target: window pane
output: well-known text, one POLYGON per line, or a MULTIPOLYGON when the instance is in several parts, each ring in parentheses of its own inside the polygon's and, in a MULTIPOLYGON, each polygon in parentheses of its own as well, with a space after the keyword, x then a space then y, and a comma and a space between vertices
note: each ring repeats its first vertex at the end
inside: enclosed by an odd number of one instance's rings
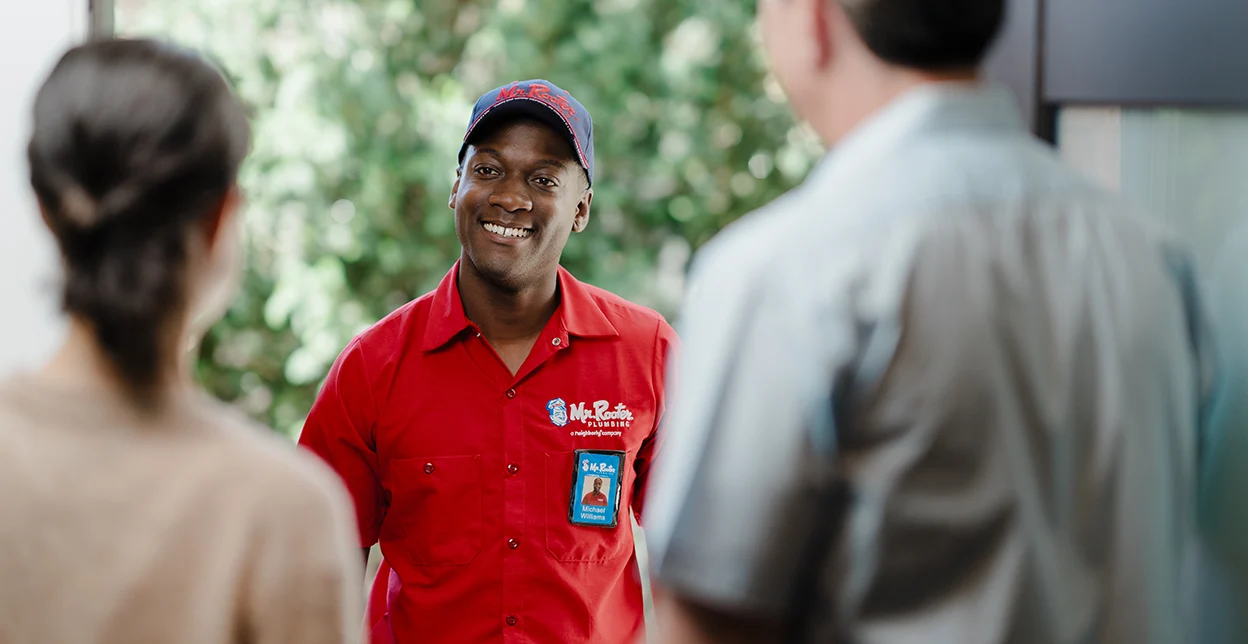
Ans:
POLYGON ((1248 218, 1248 112, 1208 110, 1136 109, 1081 107, 1064 109, 1059 116, 1058 141, 1064 157, 1098 181, 1118 191, 1149 214, 1167 221, 1192 247, 1202 268, 1211 269, 1230 234, 1248 218))

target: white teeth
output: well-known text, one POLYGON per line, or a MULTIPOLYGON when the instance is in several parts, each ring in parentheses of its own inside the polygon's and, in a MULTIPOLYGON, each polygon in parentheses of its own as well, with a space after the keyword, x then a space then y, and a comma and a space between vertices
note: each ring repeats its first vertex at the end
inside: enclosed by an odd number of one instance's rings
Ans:
POLYGON ((483 223, 483 227, 488 231, 505 237, 516 238, 524 238, 530 236, 530 230, 519 228, 506 227, 491 223, 483 223))

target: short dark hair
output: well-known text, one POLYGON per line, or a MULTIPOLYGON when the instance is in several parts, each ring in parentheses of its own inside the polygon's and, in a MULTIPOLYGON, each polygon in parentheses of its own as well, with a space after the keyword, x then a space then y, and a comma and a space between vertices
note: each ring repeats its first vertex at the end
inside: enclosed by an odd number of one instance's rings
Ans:
POLYGON ((34 126, 27 150, 30 180, 64 260, 63 309, 89 323, 105 355, 132 395, 150 403, 163 367, 168 361, 169 335, 186 305, 188 244, 192 227, 219 206, 237 180, 238 170, 250 147, 250 131, 245 112, 219 71, 191 52, 150 40, 100 40, 70 49, 60 60, 38 92, 34 105, 34 126))
POLYGON ((891 64, 928 71, 939 71, 972 68, 980 64, 997 36, 1005 16, 1005 0, 828 0, 839 2, 869 49, 882 60, 891 64))

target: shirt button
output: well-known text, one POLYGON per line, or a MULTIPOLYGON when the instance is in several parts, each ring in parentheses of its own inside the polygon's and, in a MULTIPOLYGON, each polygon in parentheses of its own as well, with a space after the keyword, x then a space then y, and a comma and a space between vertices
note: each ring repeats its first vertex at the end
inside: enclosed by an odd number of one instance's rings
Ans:
POLYGON ((557 347, 561 345, 561 338, 557 337, 552 339, 552 345, 557 347))
POLYGON ((519 467, 514 463, 507 465, 507 471, 511 474, 517 474, 519 467))
POLYGON ((431 474, 435 471, 435 466, 431 463, 426 463, 424 467, 425 474, 431 474))
POLYGON ((520 544, 517 540, 513 538, 514 539, 509 539, 508 544, 509 548, 514 550, 518 548, 520 544))
POLYGON ((510 389, 506 391, 506 397, 510 399, 515 398, 516 394, 516 392, 514 389, 510 389))
POLYGON ((517 624, 518 620, 514 615, 507 616, 505 621, 508 626, 514 626, 517 624))

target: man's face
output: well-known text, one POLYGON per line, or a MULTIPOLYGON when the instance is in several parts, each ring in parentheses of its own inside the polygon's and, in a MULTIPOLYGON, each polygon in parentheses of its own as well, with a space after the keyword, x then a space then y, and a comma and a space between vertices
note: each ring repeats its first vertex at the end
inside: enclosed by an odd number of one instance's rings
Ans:
POLYGON ((792 107, 799 117, 804 117, 807 89, 813 84, 818 67, 818 49, 815 43, 815 28, 811 21, 824 13, 815 11, 814 2, 832 2, 836 0, 758 0, 757 13, 762 43, 767 56, 769 67, 787 96, 792 107))
POLYGON ((593 489, 595 493, 600 493, 601 489, 603 483, 601 479, 595 479, 593 485, 593 489))
POLYGON ((464 259, 485 279, 504 289, 517 290, 540 283, 556 270, 563 249, 571 232, 583 230, 588 220, 592 191, 567 139, 549 127, 531 121, 519 120, 503 124, 468 146, 448 205, 454 210, 457 235, 463 248, 464 259))

